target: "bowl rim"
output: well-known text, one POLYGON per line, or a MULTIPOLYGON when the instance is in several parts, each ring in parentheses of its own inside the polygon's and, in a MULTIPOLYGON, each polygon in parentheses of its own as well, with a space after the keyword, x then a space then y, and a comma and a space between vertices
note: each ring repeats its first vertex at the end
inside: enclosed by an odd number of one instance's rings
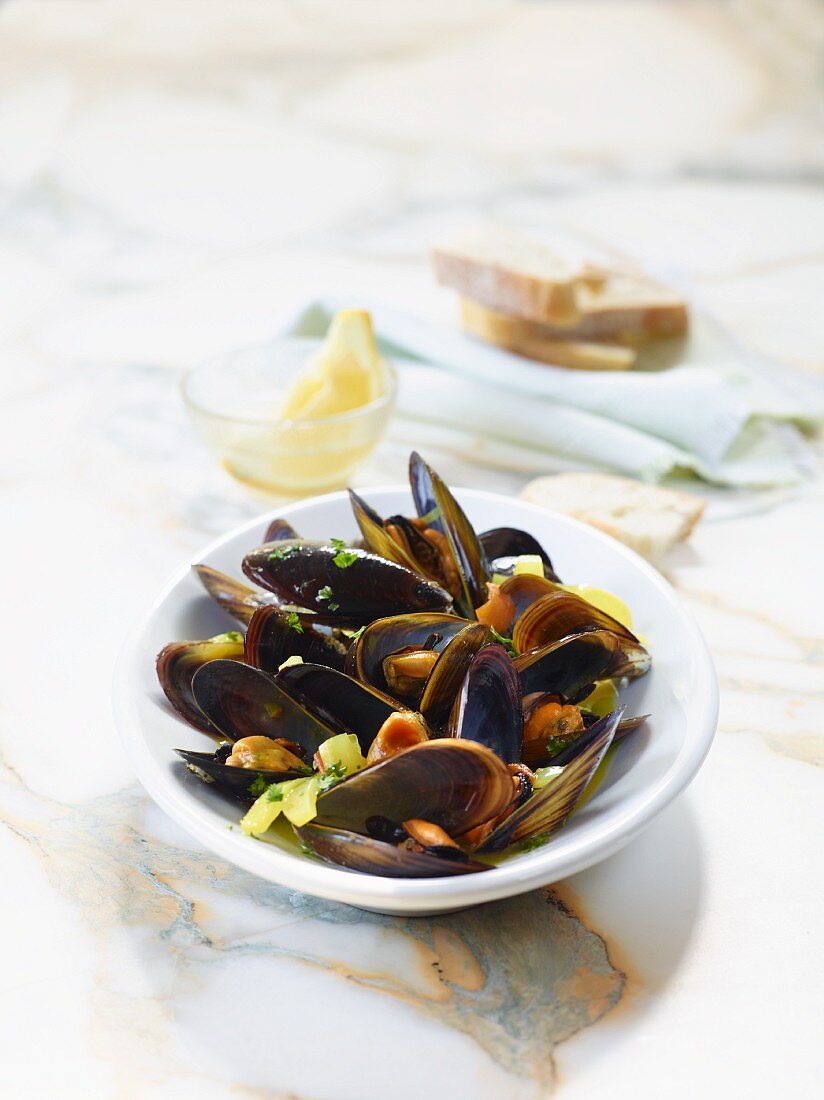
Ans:
MULTIPOLYGON (((564 838, 562 830, 553 842, 482 874, 434 879, 393 879, 358 873, 305 858, 256 841, 205 817, 203 808, 186 794, 168 767, 164 769, 146 749, 137 706, 150 670, 139 667, 137 656, 160 608, 197 562, 205 560, 226 543, 263 525, 272 518, 346 498, 346 490, 305 498, 260 515, 219 536, 174 571, 150 607, 126 638, 118 658, 113 685, 114 718, 124 749, 138 779, 156 803, 194 838, 234 865, 285 888, 298 890, 319 897, 389 913, 428 913, 477 904, 516 895, 546 885, 603 860, 633 838, 691 782, 706 757, 715 734, 719 704, 718 680, 709 649, 693 616, 670 585, 651 564, 620 542, 576 519, 517 499, 518 508, 585 533, 637 568, 664 597, 681 620, 691 640, 688 657, 693 660, 695 691, 686 710, 686 735, 673 763, 635 805, 577 838, 564 838)), ((512 506, 513 498, 484 490, 455 488, 459 502, 479 500, 503 507, 512 506)), ((359 488, 361 494, 377 499, 384 493, 408 492, 408 486, 397 485, 359 488)))
POLYGON ((265 418, 224 413, 197 401, 192 395, 189 388, 196 375, 210 368, 229 367, 231 361, 244 355, 290 345, 297 346, 301 344, 319 347, 322 343, 322 339, 295 335, 246 345, 208 358, 185 370, 180 379, 180 390, 184 403, 188 409, 198 414, 229 423, 265 428, 277 427, 290 431, 312 431, 321 428, 333 429, 370 416, 394 405, 398 389, 398 372, 395 363, 384 355, 379 356, 387 374, 388 383, 386 392, 367 404, 323 418, 300 419, 271 416, 265 418))

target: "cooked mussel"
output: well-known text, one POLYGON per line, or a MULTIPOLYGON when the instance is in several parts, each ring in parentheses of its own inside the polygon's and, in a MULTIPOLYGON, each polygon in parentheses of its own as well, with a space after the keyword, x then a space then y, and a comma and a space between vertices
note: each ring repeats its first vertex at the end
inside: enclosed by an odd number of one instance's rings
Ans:
POLYGON ((483 851, 498 851, 513 843, 547 837, 567 820, 596 771, 612 741, 624 708, 620 707, 597 722, 590 730, 588 744, 556 776, 497 824, 483 845, 483 851))
POLYGON ((294 541, 267 544, 252 551, 243 559, 243 569, 247 576, 291 604, 336 616, 344 622, 366 623, 383 616, 408 612, 443 611, 451 605, 450 595, 437 585, 402 565, 361 549, 343 549, 339 546, 294 541))
POLYGON ((441 613, 420 613, 384 617, 373 622, 365 628, 347 655, 346 669, 351 675, 384 691, 390 690, 385 673, 385 662, 392 654, 429 650, 439 653, 463 629, 472 623, 468 620, 441 613))
POLYGON ((212 640, 172 643, 164 647, 156 658, 156 669, 159 682, 168 700, 179 714, 189 723, 201 731, 214 734, 220 733, 219 728, 213 724, 196 703, 192 691, 192 683, 195 673, 207 663, 217 659, 224 659, 228 661, 243 661, 243 638, 239 635, 235 638, 228 637, 224 640, 212 640))
MULTIPOLYGON (((526 605, 515 623, 512 638, 514 646, 521 654, 558 640, 563 637, 589 630, 608 630, 625 640, 639 660, 646 651, 634 634, 620 622, 576 594, 557 588, 526 605)), ((507 581, 503 588, 513 582, 507 581)))
POLYGON ((362 534, 365 547, 370 551, 388 560, 402 565, 416 572, 423 572, 415 556, 401 540, 392 537, 392 533, 387 529, 381 516, 359 495, 350 489, 349 493, 352 510, 362 534))
POLYGON ((389 693, 395 698, 417 705, 423 693, 427 681, 440 655, 433 649, 408 647, 391 654, 383 660, 382 669, 389 693))
POLYGON ((423 819, 439 826, 454 838, 484 821, 501 814, 513 798, 511 777, 501 759, 483 745, 468 741, 441 739, 422 743, 347 777, 320 796, 317 801, 317 824, 368 833, 367 821, 376 815, 400 822, 411 819, 423 819))
POLYGON ((487 627, 480 623, 469 623, 449 641, 432 666, 419 701, 419 709, 432 731, 439 731, 445 726, 473 659, 480 649, 490 641, 490 633, 487 627))
POLYGON ((597 680, 639 676, 649 669, 649 655, 642 647, 611 631, 598 629, 568 636, 516 657, 513 662, 520 676, 522 693, 542 692, 560 695, 568 702, 579 702, 588 695, 597 680))
POLYGON ((500 634, 506 637, 511 636, 516 623, 527 608, 545 596, 557 590, 555 585, 544 577, 531 574, 519 574, 507 578, 499 585, 490 582, 487 589, 488 601, 476 609, 477 619, 493 628, 500 634))
POLYGON ((516 528, 502 527, 482 532, 478 537, 489 561, 491 571, 490 576, 495 573, 510 575, 521 555, 531 555, 540 557, 544 567, 544 575, 549 581, 559 582, 560 579, 555 572, 550 558, 536 538, 527 532, 516 528))
POLYGON ((357 735, 363 754, 367 754, 373 741, 385 723, 399 708, 395 701, 369 685, 364 684, 332 668, 315 664, 304 663, 283 669, 278 677, 278 681, 292 697, 298 698, 328 726, 357 735))
POLYGON ((449 720, 448 734, 453 737, 483 745, 495 752, 505 764, 520 762, 523 733, 520 681, 512 661, 504 647, 495 643, 484 646, 476 653, 470 664, 449 720))
POLYGON ((289 694, 283 685, 259 669, 231 660, 215 660, 197 670, 192 683, 194 700, 216 729, 232 742, 253 735, 261 735, 275 739, 283 738, 298 745, 310 759, 321 743, 338 733, 345 732, 342 727, 326 724, 303 703, 289 694))
POLYGON ((524 733, 522 761, 533 768, 556 762, 556 758, 583 735, 586 729, 584 717, 579 707, 554 694, 541 694, 524 701, 524 733))
POLYGON ((217 753, 177 749, 177 753, 186 763, 189 769, 203 779, 246 803, 252 803, 261 792, 263 785, 296 778, 309 774, 311 770, 299 759, 285 751, 279 767, 242 767, 229 764, 217 753))
POLYGON ((205 564, 197 564, 193 567, 207 592, 229 615, 245 625, 249 622, 256 610, 261 607, 270 605, 274 602, 271 594, 259 591, 205 564))
POLYGON ((415 851, 345 829, 320 825, 314 822, 295 830, 301 842, 325 862, 353 871, 392 878, 431 878, 452 876, 489 870, 489 866, 476 860, 455 860, 425 851, 415 851))
POLYGON ((276 518, 271 521, 267 527, 264 535, 263 542, 267 543, 288 540, 298 540, 300 537, 298 533, 287 520, 280 518, 276 518))
POLYGON ((475 619, 475 608, 486 602, 486 583, 490 574, 489 563, 483 548, 467 517, 447 486, 436 472, 430 468, 416 451, 410 456, 409 477, 418 516, 426 522, 429 529, 438 532, 445 537, 448 551, 457 567, 460 590, 455 599, 456 612, 470 619, 475 619))
POLYGON ((245 638, 245 662, 274 675, 285 661, 291 657, 298 656, 304 660, 342 670, 345 662, 347 647, 329 632, 324 632, 311 625, 310 617, 301 618, 295 613, 271 605, 257 610, 249 623, 245 638))

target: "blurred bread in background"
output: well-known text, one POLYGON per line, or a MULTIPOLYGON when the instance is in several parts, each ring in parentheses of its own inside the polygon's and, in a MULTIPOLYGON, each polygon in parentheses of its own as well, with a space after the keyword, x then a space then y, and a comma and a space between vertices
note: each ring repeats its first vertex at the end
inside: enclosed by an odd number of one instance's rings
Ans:
POLYGON ((470 299, 461 297, 461 315, 464 329, 472 335, 504 349, 541 362, 577 369, 600 370, 625 370, 636 362, 636 351, 619 345, 559 336, 557 330, 489 309, 470 299))
POLYGON ((438 282, 459 292, 463 327, 470 335, 514 353, 547 364, 586 370, 623 370, 637 365, 641 349, 647 358, 661 344, 686 335, 689 326, 688 305, 680 295, 641 272, 611 269, 593 264, 572 265, 551 249, 498 227, 477 231, 451 245, 436 246, 431 257, 438 282))
POLYGON ((456 290, 466 298, 497 311, 536 322, 564 326, 572 326, 579 318, 575 289, 575 272, 552 250, 501 228, 496 227, 478 230, 459 239, 453 244, 436 247, 431 255, 438 282, 456 290))
POLYGON ((524 500, 542 507, 574 517, 613 536, 649 560, 657 560, 690 535, 705 509, 707 500, 689 493, 650 485, 619 476, 581 472, 539 477, 526 485, 520 495, 524 500))

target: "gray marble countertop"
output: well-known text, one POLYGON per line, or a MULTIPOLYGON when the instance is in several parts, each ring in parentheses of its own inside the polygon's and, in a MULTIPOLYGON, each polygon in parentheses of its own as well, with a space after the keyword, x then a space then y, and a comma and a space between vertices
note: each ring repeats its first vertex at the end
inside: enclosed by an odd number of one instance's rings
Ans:
MULTIPOLYGON (((698 306, 784 371, 822 372, 824 244, 820 79, 821 10, 812 0, 687 3, 332 3, 13 0, 0 8, 0 492, 4 562, 0 748, 0 857, 3 873, 0 1069, 3 1096, 262 1098, 570 1097, 816 1096, 820 1094, 822 735, 821 547, 824 537, 821 481, 769 495, 713 493, 706 521, 662 566, 710 641, 723 689, 719 736, 693 787, 621 854, 548 890, 445 918, 396 921, 279 890, 211 857, 166 818, 135 784, 112 725, 109 688, 119 643, 173 568, 216 535, 267 507, 222 473, 195 439, 178 396, 178 372, 202 357, 265 338, 321 284, 452 322, 454 302, 431 284, 425 246, 469 217, 492 215, 542 231, 559 231, 677 278, 698 306)), ((450 482, 518 492, 526 476, 514 469, 480 467, 457 447, 432 438, 427 452, 450 482)), ((401 481, 411 439, 398 423, 359 475, 360 484, 401 481)))

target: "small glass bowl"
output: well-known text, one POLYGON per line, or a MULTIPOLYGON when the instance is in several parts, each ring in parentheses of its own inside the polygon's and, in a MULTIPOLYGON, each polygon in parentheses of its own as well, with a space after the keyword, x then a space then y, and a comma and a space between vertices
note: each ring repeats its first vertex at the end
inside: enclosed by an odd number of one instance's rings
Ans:
POLYGON ((257 489, 281 495, 300 496, 343 487, 356 467, 370 454, 382 436, 395 403, 398 379, 393 365, 384 359, 388 381, 387 394, 366 406, 319 420, 281 420, 277 413, 294 378, 320 346, 321 340, 293 337, 231 353, 206 362, 184 375, 181 392, 199 435, 233 477, 257 489))

